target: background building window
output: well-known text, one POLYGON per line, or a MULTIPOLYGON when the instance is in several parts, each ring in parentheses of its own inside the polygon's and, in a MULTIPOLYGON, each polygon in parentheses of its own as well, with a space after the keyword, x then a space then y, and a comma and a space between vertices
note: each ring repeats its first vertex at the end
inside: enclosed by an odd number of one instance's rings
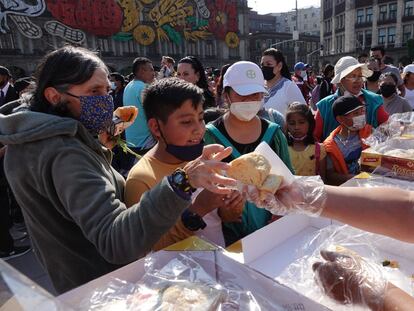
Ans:
POLYGON ((366 7, 366 22, 368 23, 372 22, 372 16, 373 14, 372 7, 368 7, 367 9, 366 7))
POLYGON ((386 29, 384 28, 380 28, 378 31, 378 44, 385 44, 386 34, 386 29))
POLYGON ((405 1, 404 14, 406 16, 412 16, 413 14, 414 1, 412 0, 407 0, 405 1))
POLYGON ((358 9, 357 12, 357 24, 362 24, 364 21, 364 10, 362 9, 358 9))
POLYGON ((395 27, 389 27, 388 30, 388 43, 395 43, 395 39, 396 29, 395 27))
POLYGON ((411 37, 412 39, 412 25, 404 25, 403 28, 403 44, 407 42, 411 37))
POLYGON ((379 8, 379 20, 382 21, 386 20, 387 18, 387 5, 381 5, 379 8))
POLYGON ((365 33, 365 42, 364 46, 367 48, 370 48, 372 44, 372 31, 370 30, 366 30, 365 33))
POLYGON ((3 49, 14 49, 15 47, 15 40, 13 36, 13 33, 8 33, 0 35, 0 48, 3 49))
POLYGON ((395 3, 391 3, 393 4, 389 4, 389 19, 396 19, 397 11, 397 4, 395 3))
POLYGON ((362 31, 360 31, 356 33, 356 47, 357 49, 361 48, 361 50, 364 46, 364 36, 362 31))

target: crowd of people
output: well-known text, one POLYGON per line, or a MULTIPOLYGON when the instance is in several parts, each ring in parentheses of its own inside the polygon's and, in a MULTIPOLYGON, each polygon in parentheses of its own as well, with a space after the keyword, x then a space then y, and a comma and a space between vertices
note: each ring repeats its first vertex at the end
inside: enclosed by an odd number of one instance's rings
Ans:
MULTIPOLYGON (((264 51, 259 64, 243 60, 220 68, 205 68, 195 56, 187 56, 178 61, 163 55, 159 67, 146 57, 135 58, 130 76, 109 71, 101 59, 88 50, 67 46, 54 51, 45 56, 33 77, 13 81, 7 67, 0 67, 0 109, 1 209, 0 256, 5 260, 28 253, 30 246, 16 247, 10 229, 14 223, 24 221, 23 236, 29 234, 37 257, 49 275, 58 293, 64 292, 140 258, 152 250, 158 250, 193 235, 204 236, 224 248, 281 217, 278 213, 261 208, 259 202, 235 189, 236 181, 225 176, 230 161, 254 150, 262 142, 266 142, 292 172, 299 176, 321 176, 321 183, 315 184, 299 179, 294 185, 276 194, 276 202, 290 211, 296 210, 295 202, 321 214, 364 229, 412 242, 413 203, 411 193, 400 190, 400 196, 390 195, 384 197, 385 190, 374 195, 360 188, 357 194, 335 187, 360 173, 359 159, 365 146, 363 140, 392 114, 410 111, 414 109, 414 65, 408 65, 401 70, 384 62, 386 54, 383 48, 374 47, 366 59, 344 56, 334 64, 327 64, 319 71, 300 61, 290 70, 281 51, 271 48, 264 51), (132 152, 126 153, 108 131, 112 121, 114 108, 134 105, 138 110, 138 118, 120 135, 132 152), (382 200, 399 207, 389 220, 382 200), (310 198, 310 187, 318 188, 323 200, 310 198), (406 224, 387 229, 387 224, 404 219, 406 224), (360 215, 357 206, 371 206, 371 211, 360 215), (377 222, 370 219, 375 213, 377 222)), ((314 269, 326 287, 331 278, 323 276, 330 273, 326 263, 321 263, 314 269)), ((402 296, 394 288, 387 303, 398 305, 400 300, 413 307, 409 296, 394 302, 394 295, 402 296)), ((327 261, 335 261, 332 256, 326 254, 327 261)), ((348 278, 353 271, 345 271, 348 278)))

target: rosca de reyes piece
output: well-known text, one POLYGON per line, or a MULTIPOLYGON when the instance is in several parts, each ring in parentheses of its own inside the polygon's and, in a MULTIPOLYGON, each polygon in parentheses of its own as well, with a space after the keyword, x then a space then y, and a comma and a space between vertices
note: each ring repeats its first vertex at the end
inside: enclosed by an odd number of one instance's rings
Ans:
POLYGON ((274 174, 270 174, 271 166, 269 162, 265 157, 258 153, 254 152, 243 155, 229 163, 230 167, 227 172, 228 176, 233 178, 245 184, 249 185, 253 185, 257 187, 260 191, 265 191, 275 193, 280 186, 283 180, 283 177, 274 174))

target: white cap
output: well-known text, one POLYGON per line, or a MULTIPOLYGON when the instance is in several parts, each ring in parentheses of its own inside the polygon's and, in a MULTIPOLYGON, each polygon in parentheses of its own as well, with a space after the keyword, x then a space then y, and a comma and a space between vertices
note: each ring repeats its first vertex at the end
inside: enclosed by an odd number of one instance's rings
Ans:
POLYGON ((366 64, 362 63, 359 63, 358 60, 353 57, 349 56, 346 56, 339 59, 334 68, 335 75, 331 82, 331 83, 335 84, 340 83, 341 80, 353 71, 358 68, 362 68, 362 75, 365 77, 370 77, 373 73, 373 71, 369 70, 366 64))
POLYGON ((403 70, 403 73, 414 73, 414 64, 410 64, 406 66, 405 66, 403 70))
POLYGON ((223 83, 223 88, 228 86, 232 88, 236 93, 242 96, 245 96, 256 93, 268 93, 265 87, 265 82, 263 74, 260 68, 257 64, 247 61, 239 61, 230 66, 226 72, 224 76, 223 83))

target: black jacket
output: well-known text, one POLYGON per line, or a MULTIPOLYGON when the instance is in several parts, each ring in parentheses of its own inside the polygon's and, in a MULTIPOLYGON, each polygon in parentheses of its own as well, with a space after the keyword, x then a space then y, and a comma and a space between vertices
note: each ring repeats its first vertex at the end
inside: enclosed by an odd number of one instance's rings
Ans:
POLYGON ((5 95, 5 103, 4 101, 3 105, 10 102, 18 99, 19 97, 19 95, 12 85, 9 85, 9 87, 6 94, 5 95))

